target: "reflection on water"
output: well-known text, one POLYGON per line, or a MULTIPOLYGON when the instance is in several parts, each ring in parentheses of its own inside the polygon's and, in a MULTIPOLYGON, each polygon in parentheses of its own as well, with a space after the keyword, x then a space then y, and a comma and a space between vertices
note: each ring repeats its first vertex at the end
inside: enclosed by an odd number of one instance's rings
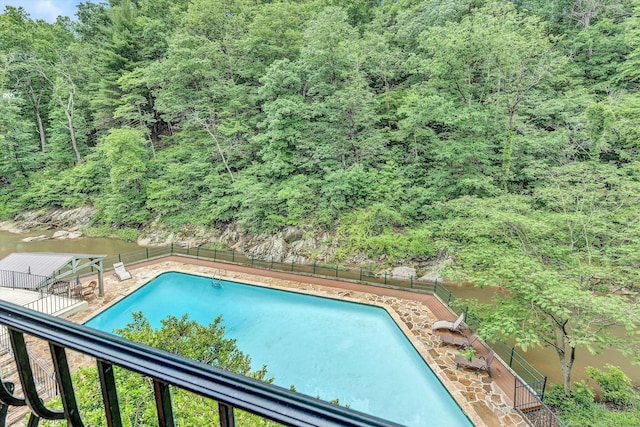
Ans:
POLYGON ((34 242, 22 242, 22 239, 33 236, 46 235, 50 236, 54 231, 40 231, 21 234, 16 234, 5 231, 0 231, 0 259, 14 252, 51 252, 105 255, 112 256, 121 253, 131 252, 141 248, 135 243, 127 242, 116 239, 104 238, 91 238, 83 237, 78 239, 66 240, 60 240, 56 239, 34 242))
MULTIPOLYGON (((54 252, 88 254, 102 254, 110 256, 135 251, 141 249, 137 244, 109 238, 90 238, 86 237, 72 240, 49 240, 37 242, 21 242, 26 237, 46 234, 50 236, 53 232, 35 232, 20 234, 15 234, 0 230, 0 259, 13 252, 54 252)), ((580 348, 577 352, 576 360, 573 370, 573 380, 586 379, 585 366, 592 366, 603 369, 605 364, 620 366, 636 385, 640 385, 640 366, 631 365, 631 358, 622 356, 619 352, 609 349, 598 355, 593 356, 585 349, 580 348)), ((550 348, 534 348, 524 352, 520 351, 535 367, 549 377, 549 383, 562 384, 563 380, 558 357, 555 351, 550 348)), ((449 287, 456 297, 464 299, 474 298, 483 303, 488 302, 492 294, 491 289, 481 289, 467 283, 466 285, 449 287)))

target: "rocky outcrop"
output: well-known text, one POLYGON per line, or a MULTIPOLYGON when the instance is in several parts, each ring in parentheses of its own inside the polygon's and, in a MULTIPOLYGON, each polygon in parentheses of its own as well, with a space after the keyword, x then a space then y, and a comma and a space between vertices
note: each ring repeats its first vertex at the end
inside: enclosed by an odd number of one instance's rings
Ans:
POLYGON ((95 212, 95 208, 88 206, 72 209, 57 208, 46 211, 30 211, 24 212, 16 216, 12 222, 6 222, 13 224, 13 229, 7 231, 22 232, 27 232, 34 229, 63 229, 71 232, 75 232, 89 224, 95 212))
POLYGON ((60 230, 55 232, 52 236, 53 239, 74 239, 82 237, 83 233, 80 231, 76 231, 60 230))
POLYGON ((39 235, 37 236, 30 236, 20 240, 23 242, 32 242, 48 240, 50 239, 50 237, 46 235, 39 235))
POLYGON ((332 256, 334 251, 333 247, 325 242, 330 241, 326 232, 318 232, 309 228, 299 227, 290 227, 278 233, 253 233, 245 230, 237 224, 230 224, 221 229, 211 230, 189 226, 179 232, 170 232, 157 226, 143 232, 138 240, 138 245, 149 246, 164 246, 172 243, 187 247, 204 246, 209 246, 222 244, 228 248, 264 259, 272 259, 277 262, 289 261, 304 262, 312 259, 319 260, 326 260, 332 256))

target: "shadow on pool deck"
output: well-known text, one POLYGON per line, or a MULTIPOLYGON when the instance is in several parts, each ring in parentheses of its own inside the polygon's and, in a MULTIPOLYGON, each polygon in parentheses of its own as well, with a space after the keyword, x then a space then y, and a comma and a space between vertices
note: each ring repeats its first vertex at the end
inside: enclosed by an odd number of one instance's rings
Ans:
MULTIPOLYGON (((160 274, 169 271, 189 273, 212 277, 221 275, 223 279, 345 300, 381 306, 386 309, 473 423, 477 426, 524 426, 528 425, 513 408, 514 375, 497 357, 491 365, 492 376, 464 369, 456 369, 454 359, 459 350, 453 346, 441 346, 437 335, 430 330, 434 320, 445 319, 455 320, 455 316, 437 298, 432 295, 328 279, 201 260, 174 255, 126 266, 133 275, 133 279, 120 281, 110 273, 105 274, 105 295, 91 301, 88 308, 69 317, 72 322, 83 323, 160 274)), ((70 360, 74 366, 94 362, 77 354, 70 360)), ((489 351, 477 341, 474 345, 479 356, 489 351)), ((83 277, 83 282, 90 282, 94 277, 83 277)))

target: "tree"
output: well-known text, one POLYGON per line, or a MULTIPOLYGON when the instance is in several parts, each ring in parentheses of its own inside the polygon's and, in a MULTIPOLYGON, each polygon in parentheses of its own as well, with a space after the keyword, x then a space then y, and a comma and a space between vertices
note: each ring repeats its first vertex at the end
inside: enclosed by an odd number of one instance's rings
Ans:
POLYGON ((31 144, 32 135, 30 133, 31 128, 26 120, 20 116, 20 106, 24 101, 10 92, 5 92, 0 99, 0 107, 2 111, 0 118, 0 182, 4 188, 11 186, 19 188, 30 184, 30 176, 38 165, 37 154, 37 147, 31 144))
POLYGON ((493 137, 503 140, 500 182, 505 190, 511 174, 514 136, 517 114, 523 101, 545 76, 549 74, 558 63, 553 47, 553 42, 545 32, 543 27, 536 18, 519 13, 511 3, 492 3, 464 17, 460 23, 450 23, 430 29, 422 47, 432 55, 431 63, 427 68, 437 77, 436 84, 453 92, 468 108, 476 105, 493 104, 506 120, 503 131, 493 137))
POLYGON ((147 197, 144 185, 149 157, 145 140, 140 131, 130 128, 112 129, 102 140, 97 149, 104 159, 105 165, 109 169, 110 184, 104 198, 95 202, 98 209, 98 215, 106 224, 127 225, 137 226, 144 223, 149 216, 144 206, 147 197))
MULTIPOLYGON (((179 318, 169 316, 161 322, 160 328, 153 328, 141 312, 133 313, 132 322, 122 329, 114 331, 124 338, 196 360, 202 363, 268 382, 265 367, 257 371, 251 371, 250 358, 237 348, 236 340, 224 338, 225 329, 221 317, 215 318, 207 327, 189 319, 186 314, 179 318)), ((152 384, 150 380, 130 371, 122 369, 115 369, 119 402, 123 421, 131 425, 148 426, 157 425, 157 415, 152 384)), ((82 418, 86 425, 99 426, 106 425, 101 394, 99 390, 98 372, 96 368, 82 368, 73 375, 74 388, 79 405, 82 418)), ((171 387, 171 395, 176 425, 199 425, 204 420, 211 424, 218 423, 218 406, 216 402, 177 388, 171 387)), ((245 412, 237 411, 236 416, 237 422, 249 425, 273 425, 267 421, 245 412)), ((49 426, 66 424, 66 422, 45 421, 42 425, 49 426)))
POLYGON ((640 265, 640 228, 638 224, 638 184, 633 178, 636 169, 619 170, 586 162, 551 170, 534 196, 504 196, 488 201, 471 197, 446 203, 447 218, 438 225, 440 245, 456 255, 451 270, 459 278, 472 281, 481 286, 496 285, 503 287, 492 304, 482 311, 483 319, 480 333, 489 338, 509 337, 525 349, 537 345, 552 346, 558 355, 563 374, 565 391, 569 392, 576 347, 583 347, 594 353, 606 347, 616 347, 625 354, 634 354, 638 362, 640 314, 638 295, 618 294, 621 289, 633 290, 640 274, 634 266, 640 265), (623 327, 627 336, 620 337, 613 333, 615 327, 623 327))

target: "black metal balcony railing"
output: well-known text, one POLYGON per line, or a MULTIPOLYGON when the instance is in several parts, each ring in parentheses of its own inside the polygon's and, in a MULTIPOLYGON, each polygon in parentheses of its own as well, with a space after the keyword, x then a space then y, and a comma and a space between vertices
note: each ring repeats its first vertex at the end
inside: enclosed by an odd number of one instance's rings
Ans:
MULTIPOLYGON (((0 416, 6 416, 7 407, 27 405, 33 414, 33 421, 38 418, 67 420, 68 425, 76 427, 84 426, 76 400, 65 350, 74 350, 97 359, 107 426, 122 426, 113 366, 118 366, 152 379, 158 417, 158 426, 174 426, 174 421, 169 386, 174 386, 200 395, 218 402, 221 427, 235 426, 234 407, 286 425, 297 426, 399 426, 394 423, 303 395, 170 353, 129 341, 117 336, 98 331, 0 300, 0 324, 8 328, 11 342, 24 397, 13 396, 14 385, 3 380, 0 384, 0 416), (58 385, 62 399, 63 411, 49 409, 43 402, 37 392, 25 340, 25 334, 46 341, 49 345, 58 385)), ((4 425, 4 417, 0 421, 4 425)))

